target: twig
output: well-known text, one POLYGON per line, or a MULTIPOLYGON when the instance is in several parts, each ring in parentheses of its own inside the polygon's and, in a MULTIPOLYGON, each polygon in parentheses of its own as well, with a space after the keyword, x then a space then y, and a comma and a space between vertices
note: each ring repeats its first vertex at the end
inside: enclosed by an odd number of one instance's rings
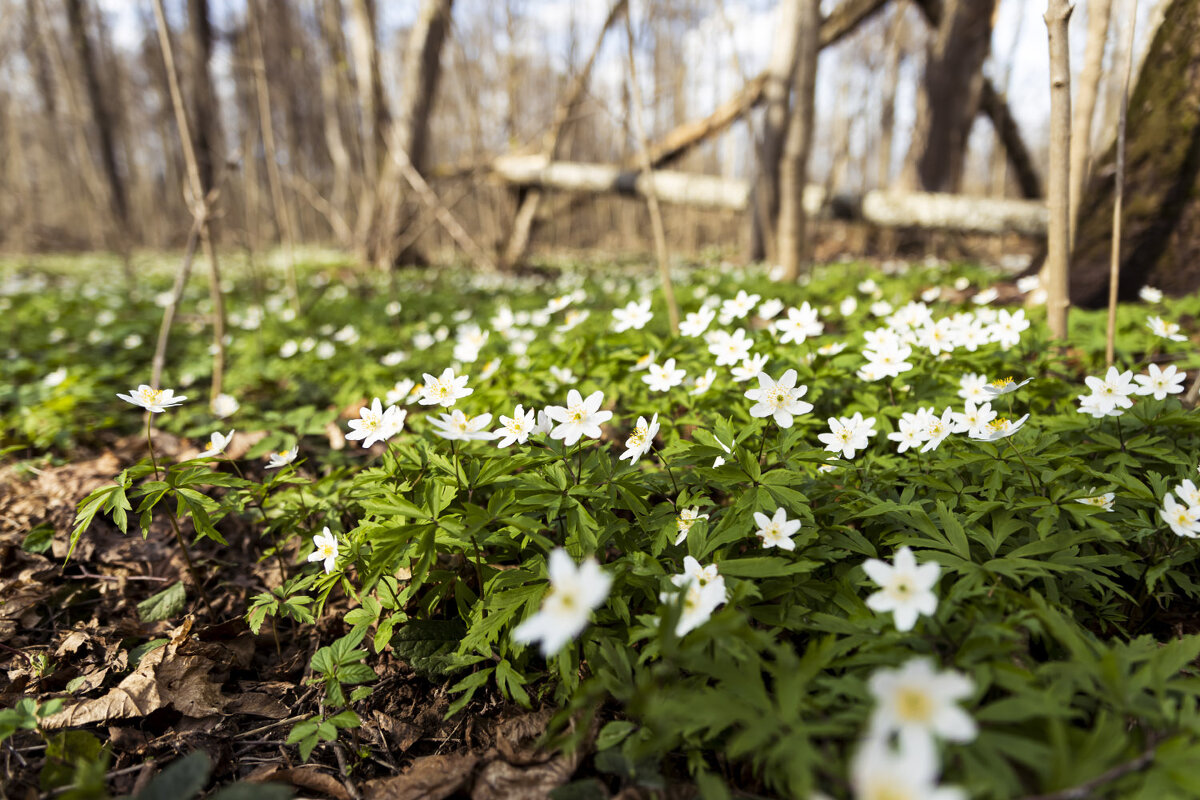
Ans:
MULTIPOLYGON (((232 739, 242 739, 291 723, 305 719, 306 715, 299 715, 281 720, 247 731, 234 735, 232 739)), ((299 700, 296 705, 300 705, 299 700)))
POLYGON ((1133 0, 1131 17, 1128 22, 1128 37, 1126 49, 1121 99, 1117 131, 1115 187, 1110 264, 1108 311, 1106 337, 1106 365, 1112 367, 1115 356, 1115 341, 1116 315, 1120 267, 1122 224, 1123 194, 1125 169, 1126 127, 1134 34, 1136 24, 1137 0, 1133 0))
POLYGON ((345 749, 341 742, 334 741, 334 751, 342 778, 341 782, 347 791, 354 800, 360 800, 360 796, 356 788, 350 780, 345 755, 345 749))
POLYGON ((1130 761, 1112 768, 1093 779, 1074 787, 1046 794, 1027 796, 1022 800, 1086 800, 1093 796, 1093 791, 1126 775, 1141 770, 1150 764, 1156 756, 1156 745, 1130 761))
POLYGON ((667 307, 669 324, 672 335, 678 336, 679 326, 679 312, 672 285, 664 226, 657 194, 654 190, 655 177, 649 155, 649 142, 642 122, 643 104, 635 58, 635 45, 630 11, 627 6, 625 10, 625 27, 628 50, 629 82, 633 106, 632 123, 639 149, 639 167, 648 184, 647 200, 664 299, 667 307))

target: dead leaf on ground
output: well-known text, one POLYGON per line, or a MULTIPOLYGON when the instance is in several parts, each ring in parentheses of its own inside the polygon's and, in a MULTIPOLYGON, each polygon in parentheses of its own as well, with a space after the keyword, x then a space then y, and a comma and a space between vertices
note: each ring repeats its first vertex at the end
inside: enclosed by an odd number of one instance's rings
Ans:
POLYGON ((478 755, 471 753, 448 755, 435 755, 419 758, 402 774, 392 778, 369 781, 362 788, 363 800, 443 800, 465 786, 469 781, 479 759, 478 755))
POLYGON ((170 643, 145 654, 135 671, 102 697, 77 703, 46 719, 43 725, 49 729, 72 727, 145 716, 168 705, 188 717, 203 717, 220 713, 230 701, 220 691, 221 681, 212 680, 212 672, 222 669, 207 656, 194 654, 190 641, 184 638, 191 625, 189 619, 176 634, 170 643))
POLYGON ((245 780, 250 783, 259 783, 272 782, 285 783, 335 798, 335 800, 351 800, 351 796, 340 781, 312 766, 305 766, 293 768, 281 768, 277 766, 267 765, 252 772, 245 780))
POLYGON ((254 692, 242 692, 232 697, 230 701, 223 711, 228 714, 241 714, 279 720, 285 718, 292 712, 277 699, 266 694, 254 692))

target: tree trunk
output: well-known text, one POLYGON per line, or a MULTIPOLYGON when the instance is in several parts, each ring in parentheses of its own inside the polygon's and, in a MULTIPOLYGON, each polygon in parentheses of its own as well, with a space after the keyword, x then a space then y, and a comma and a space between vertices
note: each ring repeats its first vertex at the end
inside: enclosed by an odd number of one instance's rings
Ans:
POLYGON ((1069 221, 1069 170, 1071 143, 1070 53, 1068 36, 1069 22, 1073 7, 1068 0, 1049 0, 1044 17, 1048 33, 1050 73, 1050 137, 1047 203, 1049 212, 1046 267, 1047 315, 1051 337, 1066 344, 1068 330, 1067 313, 1069 305, 1067 272, 1070 252, 1069 221))
POLYGON ((396 246, 401 234, 411 221, 416 206, 405 201, 403 188, 404 180, 396 153, 405 153, 405 159, 419 175, 424 174, 428 152, 430 121, 440 73, 441 50, 449 30, 452 0, 423 0, 411 32, 405 60, 401 109, 388 137, 393 156, 384 165, 380 177, 371 237, 368 242, 368 259, 382 267, 391 267, 401 260, 420 260, 414 251, 398 252, 396 246))
POLYGON ((924 79, 918 91, 912 141, 900 183, 906 188, 937 192, 958 192, 961 188, 968 138, 974 118, 979 109, 983 83, 982 66, 989 50, 993 18, 997 0, 945 0, 937 30, 927 52, 924 79))
MULTIPOLYGON (((568 122, 574 114, 587 88, 593 66, 608 31, 614 22, 627 7, 628 0, 617 0, 611 8, 587 61, 574 78, 564 100, 556 107, 552 124, 543 140, 543 150, 551 162, 559 157, 562 134, 568 122)), ((501 257, 501 267, 508 268, 518 265, 524 258, 528 248, 534 220, 541 202, 542 194, 539 189, 532 189, 522 196, 512 225, 512 229, 501 257)))
POLYGON ((85 16, 84 0, 67 0, 66 6, 68 23, 73 47, 83 80, 91 121, 96 131, 102 169, 107 185, 112 216, 117 228, 117 241, 122 252, 127 253, 129 246, 129 223, 128 198, 124 181, 118 166, 116 148, 115 123, 106 102, 99 81, 99 70, 88 34, 85 16))
MULTIPOLYGON (((1125 202, 1122 214, 1124 237, 1120 273, 1120 299, 1135 299, 1140 288, 1148 283, 1176 296, 1200 289, 1200 0, 1171 0, 1153 39, 1129 103, 1126 159, 1125 202)), ((1079 226, 1071 265, 1070 284, 1072 302, 1087 307, 1102 307, 1107 300, 1111 225, 1114 202, 1115 146, 1098 160, 1080 206, 1079 226)))
POLYGON ((795 99, 780 168, 779 189, 780 193, 777 237, 778 258, 785 279, 795 280, 799 274, 801 265, 807 261, 807 216, 803 200, 807 180, 808 164, 813 138, 816 75, 819 50, 820 0, 799 0, 800 34, 797 44, 796 72, 794 77, 795 99))
POLYGON ((361 245, 368 240, 375 211, 376 195, 386 152, 386 129, 390 118, 380 77, 374 0, 350 0, 350 17, 353 30, 352 49, 362 125, 360 144, 362 156, 362 190, 359 203, 356 236, 361 245))
MULTIPOLYGON (((333 172, 330 205, 341 215, 346 216, 352 175, 351 160, 343 128, 342 96, 349 82, 345 80, 346 61, 340 0, 320 0, 320 27, 325 56, 321 69, 321 93, 325 141, 330 157, 333 172)), ((352 240, 341 241, 342 246, 351 246, 352 240)))
MULTIPOLYGON (((190 65, 188 72, 192 83, 190 124, 194 126, 193 140, 198 171, 203 192, 207 193, 214 185, 216 168, 220 160, 220 132, 219 111, 210 71, 213 43, 213 32, 210 21, 208 0, 188 0, 190 65)), ((194 198, 193 202, 201 202, 203 197, 194 198)))
POLYGON ((773 236, 774 222, 779 219, 780 188, 780 165, 786 140, 790 114, 790 101, 803 32, 804 18, 804 0, 778 0, 771 54, 764 74, 763 97, 765 107, 757 189, 762 195, 761 200, 754 205, 766 215, 765 220, 758 214, 752 215, 751 257, 778 261, 778 248, 773 236))
POLYGON ((1074 241, 1078 220, 1078 212, 1080 200, 1090 166, 1091 139, 1094 114, 1103 67, 1103 59, 1106 46, 1112 0, 1089 0, 1087 8, 1087 41, 1077 89, 1071 131, 1070 189, 1069 199, 1070 241, 1074 241))

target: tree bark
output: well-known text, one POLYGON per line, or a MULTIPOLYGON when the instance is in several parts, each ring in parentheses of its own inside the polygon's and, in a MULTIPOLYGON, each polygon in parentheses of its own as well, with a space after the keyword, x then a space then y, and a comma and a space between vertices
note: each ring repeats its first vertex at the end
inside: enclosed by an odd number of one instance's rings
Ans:
POLYGON ((764 115, 757 186, 762 198, 754 205, 766 215, 754 214, 752 218, 751 257, 778 261, 778 248, 774 236, 780 211, 780 167, 790 119, 790 100, 803 31, 804 15, 803 0, 778 0, 771 53, 764 75, 763 91, 764 115))
POLYGON ((979 108, 983 83, 982 66, 989 50, 993 17, 997 0, 945 0, 935 35, 928 48, 924 77, 918 91, 912 141, 900 182, 905 188, 937 192, 958 192, 961 188, 969 132, 979 108))
POLYGON ((1089 0, 1087 8, 1087 38, 1075 101, 1071 132, 1070 188, 1069 199, 1070 242, 1074 241, 1077 228, 1079 203, 1090 166, 1091 142, 1094 114, 1103 67, 1103 59, 1106 47, 1112 0, 1089 0))
MULTIPOLYGON (((320 0, 320 28, 325 57, 321 69, 321 89, 324 135, 333 171, 330 204, 342 218, 346 215, 352 175, 351 159, 343 127, 344 118, 342 100, 349 84, 344 75, 347 68, 340 0, 320 0)), ((352 237, 346 236, 344 231, 336 231, 342 246, 352 246, 352 237)))
POLYGON ((1069 220, 1069 171, 1071 144, 1070 56, 1068 34, 1069 22, 1073 7, 1068 0, 1049 0, 1044 17, 1048 33, 1050 65, 1050 167, 1048 175, 1048 197, 1049 222, 1046 265, 1047 317, 1051 336, 1061 342, 1066 343, 1068 329, 1067 314, 1069 305, 1068 290, 1068 263, 1070 251, 1069 220))
POLYGON ((73 47, 82 76, 91 122, 96 131, 101 165, 107 184, 112 218, 117 228, 117 240, 121 251, 127 255, 130 244, 128 197, 123 177, 119 169, 116 148, 115 121, 106 102, 99 81, 99 70, 89 38, 85 16, 84 0, 67 0, 66 5, 68 23, 73 47))
POLYGON ((418 174, 424 174, 428 152, 430 121, 440 73, 441 50, 449 30, 452 0, 423 0, 410 35, 404 69, 403 102, 389 136, 389 146, 393 153, 382 169, 376 195, 377 199, 372 227, 374 233, 368 241, 368 259, 379 266, 389 268, 402 259, 418 260, 414 252, 397 252, 396 244, 415 211, 413 205, 404 201, 400 165, 395 153, 405 153, 405 159, 418 174))
POLYGON ((204 196, 214 185, 216 168, 220 161, 219 150, 220 131, 219 112, 210 69, 213 44, 213 32, 210 21, 208 0, 188 0, 190 59, 189 74, 192 84, 192 98, 190 120, 194 128, 193 140, 202 193, 194 202, 201 202, 204 196))
MULTIPOLYGON (((1200 0, 1170 0, 1150 46, 1129 101, 1122 222, 1124 241, 1121 255, 1119 297, 1123 300, 1134 300, 1140 287, 1150 284, 1176 296, 1200 290, 1200 170, 1200 0)), ((1070 276, 1071 301, 1084 307, 1097 308, 1105 305, 1109 286, 1110 237, 1114 203, 1116 148, 1111 146, 1097 162, 1082 200, 1070 276)))
POLYGON ((779 259, 785 279, 794 280, 798 277, 801 265, 807 261, 807 216, 803 200, 807 180, 808 164, 813 138, 815 103, 815 88, 819 47, 818 31, 820 22, 819 0, 799 0, 800 34, 797 44, 796 72, 793 80, 796 96, 788 128, 784 152, 780 167, 780 197, 776 239, 779 259))
MULTIPOLYGON (((552 123, 543 140, 543 151, 551 161, 558 159, 562 134, 568 120, 572 118, 587 88, 593 66, 608 31, 613 24, 627 8, 628 0, 616 0, 612 6, 586 62, 573 79, 564 100, 557 105, 552 123)), ((502 253, 501 266, 507 269, 517 265, 523 260, 528 249, 533 223, 542 199, 542 192, 533 188, 522 197, 512 225, 512 230, 502 253)))
POLYGON ((353 32, 351 49, 355 67, 356 84, 362 123, 360 142, 362 157, 362 190, 359 203, 356 236, 364 253, 375 213, 376 193, 386 152, 386 132, 390 117, 380 77, 374 0, 350 0, 350 16, 353 32))

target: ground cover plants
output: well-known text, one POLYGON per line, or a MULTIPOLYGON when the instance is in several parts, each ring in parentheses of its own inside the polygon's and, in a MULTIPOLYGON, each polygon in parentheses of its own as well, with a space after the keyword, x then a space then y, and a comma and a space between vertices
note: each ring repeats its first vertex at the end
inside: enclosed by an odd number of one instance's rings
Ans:
POLYGON ((101 797, 146 758, 211 750, 220 780, 318 775, 331 782, 310 791, 495 796, 494 768, 461 726, 494 723, 493 744, 511 719, 538 721, 525 735, 561 755, 507 760, 515 782, 561 798, 694 790, 707 797, 1192 797, 1200 794, 1197 656, 1200 419, 1182 398, 1200 366, 1190 334, 1200 301, 1145 294, 1119 310, 1116 367, 1105 368, 1102 316, 1075 312, 1069 347, 1048 342, 1036 281, 1011 282, 969 265, 830 264, 795 286, 774 281, 769 270, 707 263, 677 270, 682 330, 671 336, 653 275, 641 267, 561 265, 517 276, 434 269, 378 275, 335 263, 309 266, 298 312, 269 268, 232 273, 224 393, 211 399, 205 288, 188 287, 159 395, 145 384, 169 275, 140 297, 73 264, 6 266, 0 328, 8 345, 0 416, 7 459, 0 643, 9 681, 0 720, 7 769, 19 784, 101 797), (18 510, 29 485, 107 448, 109 452, 66 516, 18 510), (434 715, 398 711, 398 700, 436 707, 434 715))

